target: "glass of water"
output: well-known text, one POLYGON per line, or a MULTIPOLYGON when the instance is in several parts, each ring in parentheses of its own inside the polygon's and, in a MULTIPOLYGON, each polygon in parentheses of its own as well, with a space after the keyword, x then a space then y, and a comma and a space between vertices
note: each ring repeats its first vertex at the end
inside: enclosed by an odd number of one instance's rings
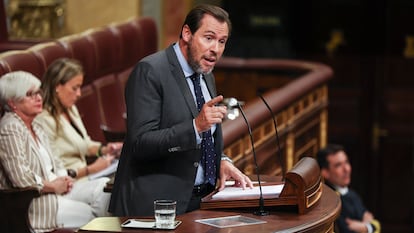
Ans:
POLYGON ((170 200, 155 200, 154 203, 154 211, 156 226, 156 228, 172 229, 174 228, 176 212, 176 201, 170 200))

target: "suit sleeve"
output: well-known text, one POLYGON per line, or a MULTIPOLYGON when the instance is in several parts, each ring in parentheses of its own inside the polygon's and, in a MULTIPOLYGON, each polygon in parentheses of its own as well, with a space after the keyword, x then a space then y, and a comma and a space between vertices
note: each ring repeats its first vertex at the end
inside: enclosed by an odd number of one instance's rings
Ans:
POLYGON ((156 159, 160 156, 167 156, 173 152, 179 152, 197 148, 196 137, 193 126, 193 117, 183 102, 182 95, 175 85, 173 77, 167 71, 163 75, 160 70, 142 61, 134 70, 131 74, 128 80, 125 94, 127 110, 127 125, 128 129, 127 142, 132 149, 132 153, 140 159, 156 159))

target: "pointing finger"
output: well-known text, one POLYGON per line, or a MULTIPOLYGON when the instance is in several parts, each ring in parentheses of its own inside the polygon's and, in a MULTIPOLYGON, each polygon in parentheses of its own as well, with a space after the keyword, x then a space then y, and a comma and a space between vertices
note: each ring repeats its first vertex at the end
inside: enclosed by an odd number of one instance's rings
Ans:
POLYGON ((221 102, 223 100, 223 96, 221 95, 218 96, 212 99, 206 103, 208 105, 206 106, 212 107, 216 104, 221 102))

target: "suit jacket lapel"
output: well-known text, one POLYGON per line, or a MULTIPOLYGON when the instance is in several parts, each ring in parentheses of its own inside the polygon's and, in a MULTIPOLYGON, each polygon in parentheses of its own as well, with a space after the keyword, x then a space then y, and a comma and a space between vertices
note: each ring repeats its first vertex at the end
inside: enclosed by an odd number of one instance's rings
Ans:
POLYGON ((172 74, 176 81, 183 94, 185 100, 194 118, 198 115, 198 110, 196 105, 194 101, 194 98, 189 87, 183 72, 181 68, 173 48, 172 46, 171 46, 166 49, 166 53, 168 60, 170 64, 172 74))

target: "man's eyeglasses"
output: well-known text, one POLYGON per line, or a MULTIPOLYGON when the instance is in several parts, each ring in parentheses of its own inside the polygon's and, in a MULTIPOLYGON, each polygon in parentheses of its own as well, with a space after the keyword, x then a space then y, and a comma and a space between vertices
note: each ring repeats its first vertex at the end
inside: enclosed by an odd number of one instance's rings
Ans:
POLYGON ((38 94, 41 98, 43 95, 43 94, 42 90, 39 89, 35 91, 29 91, 26 93, 26 97, 28 97, 32 99, 35 99, 37 95, 38 97, 38 94))

